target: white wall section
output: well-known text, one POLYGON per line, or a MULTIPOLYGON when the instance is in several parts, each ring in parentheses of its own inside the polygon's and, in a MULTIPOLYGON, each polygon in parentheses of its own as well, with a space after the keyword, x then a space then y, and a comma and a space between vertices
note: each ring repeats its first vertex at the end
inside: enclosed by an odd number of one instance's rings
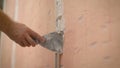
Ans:
MULTIPOLYGON (((16 57, 15 59, 16 48, 16 44, 13 40, 12 50, 11 61, 11 68, 15 68, 15 61, 16 57)), ((18 5, 19 0, 15 0, 15 8, 14 12, 15 10, 14 16, 14 20, 17 21, 18 19, 18 13, 19 3, 18 5)))

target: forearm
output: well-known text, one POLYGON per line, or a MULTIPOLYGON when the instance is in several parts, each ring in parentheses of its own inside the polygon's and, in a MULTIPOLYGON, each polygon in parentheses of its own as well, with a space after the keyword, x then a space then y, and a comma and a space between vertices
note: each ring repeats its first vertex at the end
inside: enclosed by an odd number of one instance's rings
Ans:
POLYGON ((1 9, 0 12, 0 31, 6 32, 4 31, 8 30, 8 26, 9 28, 13 23, 13 22, 1 9))

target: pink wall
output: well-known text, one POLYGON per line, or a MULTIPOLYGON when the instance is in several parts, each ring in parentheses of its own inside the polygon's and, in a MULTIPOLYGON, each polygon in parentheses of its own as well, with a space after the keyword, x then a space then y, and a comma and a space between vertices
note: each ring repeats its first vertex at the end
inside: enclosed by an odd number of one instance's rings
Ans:
POLYGON ((120 68, 120 30, 120 13, 119 15, 120 9, 120 1, 118 0, 73 0, 64 0, 64 11, 66 27, 65 36, 65 41, 63 59, 63 64, 64 68, 120 68))
MULTIPOLYGON (((120 32, 119 28, 120 24, 120 13, 119 15, 120 9, 120 1, 118 0, 67 0, 63 0, 64 4, 64 9, 65 29, 64 52, 61 60, 62 68, 120 68, 120 32)), ((18 0, 18 7, 19 5, 18 14, 18 21, 25 24, 32 29, 38 33, 42 35, 46 34, 50 32, 55 31, 55 4, 55 0, 18 0)), ((23 48, 17 45, 15 53, 15 59, 14 57, 15 62, 14 67, 17 68, 54 68, 54 62, 55 60, 54 53, 50 51, 39 46, 27 48, 23 48)), ((13 59, 11 60, 12 55, 12 47, 13 43, 12 42, 7 36, 3 35, 2 36, 2 56, 1 67, 4 68, 11 68, 11 62, 13 59)), ((15 5, 15 0, 6 0, 6 4, 5 11, 9 16, 13 18, 15 11, 14 13, 15 5)))

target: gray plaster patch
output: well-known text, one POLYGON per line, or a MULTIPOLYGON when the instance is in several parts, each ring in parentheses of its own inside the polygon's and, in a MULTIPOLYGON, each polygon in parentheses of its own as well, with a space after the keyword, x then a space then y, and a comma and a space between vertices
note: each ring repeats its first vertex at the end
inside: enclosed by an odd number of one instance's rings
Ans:
POLYGON ((58 53, 62 53, 63 49, 62 51, 63 47, 63 32, 59 33, 55 32, 51 32, 53 33, 50 33, 46 35, 44 35, 44 37, 46 40, 46 42, 42 43, 37 40, 34 40, 42 46, 50 50, 58 53))

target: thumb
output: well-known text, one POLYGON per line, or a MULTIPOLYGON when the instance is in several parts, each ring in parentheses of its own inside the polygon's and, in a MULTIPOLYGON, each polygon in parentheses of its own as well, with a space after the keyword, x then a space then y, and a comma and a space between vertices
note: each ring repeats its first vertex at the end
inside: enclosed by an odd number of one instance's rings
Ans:
POLYGON ((32 39, 41 43, 45 42, 45 38, 40 35, 37 33, 33 31, 30 31, 30 35, 32 38, 32 39))

